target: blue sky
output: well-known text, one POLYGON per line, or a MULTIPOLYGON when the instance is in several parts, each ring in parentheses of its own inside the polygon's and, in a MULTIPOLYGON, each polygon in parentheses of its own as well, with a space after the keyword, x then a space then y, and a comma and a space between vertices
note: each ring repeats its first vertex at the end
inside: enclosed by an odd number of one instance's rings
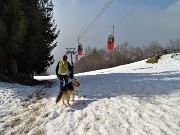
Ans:
MULTIPOLYGON (((80 41, 83 45, 85 47, 89 46, 92 47, 102 48, 106 46, 107 36, 112 33, 112 25, 116 24, 115 25, 115 45, 121 44, 127 42, 133 46, 147 45, 152 41, 157 41, 164 46, 170 39, 180 37, 180 0, 147 0, 147 2, 127 17, 120 21, 119 21, 122 17, 126 15, 145 0, 115 0, 109 7, 102 15, 93 25, 80 39, 80 41)), ((82 34, 89 25, 94 19, 100 11, 109 0, 53 0, 54 8, 54 18, 56 22, 58 28, 61 32, 57 40, 58 46, 52 51, 55 56, 55 64, 53 67, 53 71, 56 64, 66 52, 65 47, 77 47, 77 40, 78 36, 82 34)))

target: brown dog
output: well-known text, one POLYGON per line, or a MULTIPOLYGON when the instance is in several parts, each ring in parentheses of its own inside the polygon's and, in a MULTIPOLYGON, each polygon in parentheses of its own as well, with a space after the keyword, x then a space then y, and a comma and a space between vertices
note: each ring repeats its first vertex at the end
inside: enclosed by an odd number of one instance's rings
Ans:
POLYGON ((65 86, 61 88, 60 92, 56 99, 56 105, 61 99, 63 103, 63 104, 67 106, 64 101, 66 100, 69 107, 71 105, 69 103, 71 94, 73 97, 73 101, 74 99, 74 98, 76 91, 77 87, 81 86, 80 85, 79 81, 75 79, 74 79, 69 83, 65 85, 65 86))

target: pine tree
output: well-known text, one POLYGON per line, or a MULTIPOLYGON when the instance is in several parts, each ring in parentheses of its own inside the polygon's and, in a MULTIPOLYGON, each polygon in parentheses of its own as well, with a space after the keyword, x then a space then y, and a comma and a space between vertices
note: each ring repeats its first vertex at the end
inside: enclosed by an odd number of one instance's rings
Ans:
POLYGON ((26 30, 24 26, 24 23, 26 23, 24 16, 24 13, 22 9, 22 5, 20 1, 18 0, 12 0, 14 1, 8 0, 5 0, 1 1, 1 13, 0 17, 1 31, 2 32, 0 36, 1 42, 1 51, 4 53, 2 57, 5 57, 2 59, 6 60, 4 64, 5 64, 7 69, 14 74, 16 74, 18 73, 17 60, 17 54, 19 54, 21 52, 22 44, 23 39, 26 32, 26 30))
POLYGON ((56 41, 54 44, 54 40, 58 37, 59 31, 56 32, 56 27, 54 19, 53 21, 53 16, 52 12, 53 10, 53 6, 52 1, 46 0, 39 0, 41 1, 35 0, 28 0, 26 1, 25 2, 27 15, 29 19, 28 35, 26 37, 26 41, 24 45, 25 47, 24 60, 26 60, 25 66, 20 67, 24 67, 23 71, 30 75, 31 74, 32 74, 34 70, 35 72, 40 73, 45 72, 46 70, 54 61, 53 55, 51 55, 51 52, 57 44, 56 41))
POLYGON ((0 69, 7 69, 11 74, 15 74, 24 73, 28 76, 32 76, 34 71, 38 73, 42 73, 54 62, 54 58, 51 52, 57 44, 54 40, 58 37, 59 31, 56 31, 57 27, 53 18, 53 5, 52 0, 2 0, 0 3, 0 59, 1 63, 0 64, 0 69))

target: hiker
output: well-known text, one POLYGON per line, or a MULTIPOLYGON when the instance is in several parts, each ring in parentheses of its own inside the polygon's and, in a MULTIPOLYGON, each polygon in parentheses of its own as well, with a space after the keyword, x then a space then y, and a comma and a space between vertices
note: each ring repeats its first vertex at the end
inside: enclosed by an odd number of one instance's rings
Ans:
POLYGON ((156 59, 160 59, 160 54, 156 52, 155 57, 156 59))
POLYGON ((59 61, 56 67, 56 73, 57 77, 60 81, 60 89, 65 85, 63 85, 65 81, 66 85, 68 82, 68 80, 69 76, 72 80, 73 78, 73 62, 71 66, 70 63, 66 60, 68 59, 67 55, 64 55, 63 58, 63 60, 59 61))

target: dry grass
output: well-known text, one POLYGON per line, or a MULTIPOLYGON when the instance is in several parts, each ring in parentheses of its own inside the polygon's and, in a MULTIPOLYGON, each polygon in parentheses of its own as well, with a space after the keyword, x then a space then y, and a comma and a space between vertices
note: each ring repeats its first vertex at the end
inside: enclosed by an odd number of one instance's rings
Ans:
POLYGON ((149 59, 145 62, 149 63, 153 63, 151 64, 158 63, 159 58, 158 60, 158 58, 154 56, 155 57, 147 58, 149 59))

